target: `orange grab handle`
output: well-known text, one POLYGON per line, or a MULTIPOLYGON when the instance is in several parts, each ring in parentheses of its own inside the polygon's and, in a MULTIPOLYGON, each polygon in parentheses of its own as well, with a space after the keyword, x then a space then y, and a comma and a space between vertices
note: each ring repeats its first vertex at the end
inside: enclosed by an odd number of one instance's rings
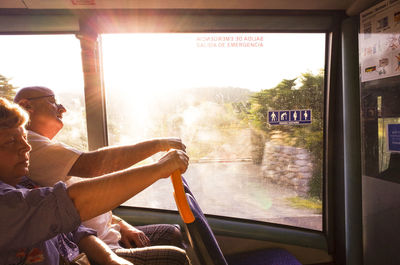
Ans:
POLYGON ((182 219, 185 223, 189 224, 194 222, 195 218, 189 206, 185 193, 181 176, 181 175, 178 169, 177 171, 173 172, 171 176, 172 183, 174 188, 174 196, 176 204, 182 219))

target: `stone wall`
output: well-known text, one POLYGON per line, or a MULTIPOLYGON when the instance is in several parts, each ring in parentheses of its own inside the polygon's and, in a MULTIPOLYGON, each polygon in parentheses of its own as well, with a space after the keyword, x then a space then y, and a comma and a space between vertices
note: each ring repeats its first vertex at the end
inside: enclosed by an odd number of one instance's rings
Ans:
POLYGON ((309 190, 309 183, 312 177, 313 165, 311 161, 311 155, 307 150, 300 148, 289 146, 281 145, 271 142, 266 142, 265 147, 262 164, 262 173, 265 180, 285 186, 296 191, 300 195, 304 196, 308 194, 309 190))

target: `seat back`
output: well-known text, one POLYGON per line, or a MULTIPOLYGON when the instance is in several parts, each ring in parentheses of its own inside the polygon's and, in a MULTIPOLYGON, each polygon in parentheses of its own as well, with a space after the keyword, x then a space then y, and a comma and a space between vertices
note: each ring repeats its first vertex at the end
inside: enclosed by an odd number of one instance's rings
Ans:
POLYGON ((211 229, 199 205, 193 195, 185 179, 179 174, 172 174, 172 180, 175 192, 174 191, 175 200, 185 226, 185 230, 189 239, 190 243, 202 265, 228 265, 223 254, 211 229), (184 199, 182 196, 183 193, 184 199))
POLYGON ((227 265, 225 258, 211 229, 202 211, 194 197, 187 193, 186 196, 191 209, 195 217, 195 221, 192 223, 185 223, 187 234, 190 241, 198 257, 201 264, 212 265, 227 265))

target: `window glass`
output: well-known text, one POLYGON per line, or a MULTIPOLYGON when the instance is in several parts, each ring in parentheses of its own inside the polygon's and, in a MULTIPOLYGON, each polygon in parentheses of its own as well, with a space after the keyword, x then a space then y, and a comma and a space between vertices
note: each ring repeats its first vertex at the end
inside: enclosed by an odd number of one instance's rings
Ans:
MULTIPOLYGON (((129 144, 149 138, 175 136, 180 137, 186 145, 190 160, 190 166, 184 175, 204 212, 210 214, 271 222, 313 229, 322 231, 322 193, 324 74, 325 34, 210 33, 204 34, 185 33, 181 34, 102 34, 103 57, 107 104, 108 133, 110 144, 129 144)), ((126 205, 167 209, 176 209, 169 179, 160 181, 128 201, 126 205)), ((161 154, 157 154, 142 163, 157 161, 161 154)))
POLYGON ((56 137, 56 139, 70 145, 83 150, 87 150, 87 143, 86 120, 84 101, 83 79, 80 46, 79 40, 73 35, 2 35, 0 39, 0 87, 2 91, 1 96, 6 96, 12 99, 18 89, 27 86, 44 86, 50 88, 55 92, 58 103, 63 104, 67 110, 63 117, 64 127, 56 137))

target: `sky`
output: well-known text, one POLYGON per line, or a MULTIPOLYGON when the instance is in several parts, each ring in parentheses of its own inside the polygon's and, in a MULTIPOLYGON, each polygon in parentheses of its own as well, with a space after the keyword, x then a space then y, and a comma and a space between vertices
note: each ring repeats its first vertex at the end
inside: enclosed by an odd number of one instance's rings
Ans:
POLYGON ((191 87, 217 86, 221 87, 228 86, 246 88, 255 91, 274 87, 284 78, 295 78, 303 72, 310 70, 316 72, 324 66, 324 44, 325 38, 323 34, 243 34, 216 33, 212 34, 176 34, 172 36, 165 34, 137 34, 132 37, 125 35, 107 35, 103 36, 104 64, 107 82, 119 80, 122 86, 133 81, 137 85, 148 89, 163 87, 170 90, 191 87), (123 67, 113 67, 122 63, 123 67))
MULTIPOLYGON (((277 34, 255 33, 248 34, 232 33, 182 33, 178 34, 107 34, 102 37, 104 74, 106 86, 112 87, 113 91, 127 92, 138 87, 144 92, 209 86, 246 88, 255 91, 274 87, 283 79, 297 78, 301 73, 308 71, 316 72, 324 66, 325 34, 277 34)), ((10 78, 13 85, 20 87, 32 85, 46 85, 58 91, 81 91, 83 87, 80 47, 79 40, 73 35, 63 35, 9 36, 1 35, 0 40, 0 74, 10 78)))

